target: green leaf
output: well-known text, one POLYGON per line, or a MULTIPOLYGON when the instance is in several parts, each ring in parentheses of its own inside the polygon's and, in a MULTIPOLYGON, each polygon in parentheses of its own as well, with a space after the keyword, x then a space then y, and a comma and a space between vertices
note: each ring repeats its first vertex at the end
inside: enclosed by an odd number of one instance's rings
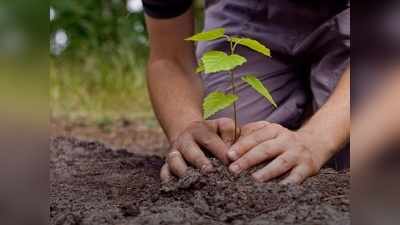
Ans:
POLYGON ((259 42, 255 40, 248 38, 241 38, 233 37, 232 40, 234 42, 240 45, 241 45, 245 46, 262 54, 266 56, 271 57, 271 54, 270 49, 269 49, 265 46, 259 42))
POLYGON ((204 65, 205 71, 207 73, 213 73, 217 72, 233 70, 236 67, 241 65, 247 61, 244 57, 241 56, 236 54, 228 55, 225 53, 221 51, 210 51, 205 53, 201 59, 204 65))
POLYGON ((197 68, 196 69, 196 73, 200 73, 203 72, 205 68, 204 67, 204 63, 203 65, 202 61, 200 61, 197 68))
POLYGON ((253 75, 248 75, 243 77, 242 76, 242 80, 249 84, 250 86, 260 94, 266 98, 276 109, 277 107, 277 105, 272 96, 268 90, 259 79, 258 79, 253 75))
POLYGON ((203 104, 204 118, 206 119, 213 115, 219 111, 224 109, 228 107, 238 100, 238 96, 231 94, 224 94, 226 93, 216 91, 211 93, 204 99, 203 104))
POLYGON ((218 28, 214 29, 196 34, 194 36, 184 39, 187 41, 209 41, 221 38, 223 37, 225 33, 225 29, 223 28, 218 28))

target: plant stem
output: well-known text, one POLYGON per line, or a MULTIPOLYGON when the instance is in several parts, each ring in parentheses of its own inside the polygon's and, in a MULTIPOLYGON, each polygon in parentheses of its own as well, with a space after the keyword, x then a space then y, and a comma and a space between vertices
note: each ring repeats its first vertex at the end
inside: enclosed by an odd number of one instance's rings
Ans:
MULTIPOLYGON (((233 104, 233 108, 234 126, 234 131, 233 142, 236 142, 237 138, 237 129, 238 125, 237 116, 237 107, 236 100, 233 104)), ((234 74, 232 70, 229 70, 229 75, 230 75, 232 91, 233 95, 236 95, 236 87, 235 83, 234 74)), ((231 54, 234 54, 237 43, 233 43, 232 38, 231 39, 228 35, 227 37, 228 41, 229 41, 230 45, 231 54)))
MULTIPOLYGON (((234 133, 233 142, 236 142, 237 138, 237 134, 236 134, 238 122, 237 121, 237 109, 236 100, 233 104, 233 109, 234 125, 234 133)), ((232 91, 233 94, 236 95, 236 87, 234 77, 233 71, 231 69, 229 72, 231 81, 232 91)))

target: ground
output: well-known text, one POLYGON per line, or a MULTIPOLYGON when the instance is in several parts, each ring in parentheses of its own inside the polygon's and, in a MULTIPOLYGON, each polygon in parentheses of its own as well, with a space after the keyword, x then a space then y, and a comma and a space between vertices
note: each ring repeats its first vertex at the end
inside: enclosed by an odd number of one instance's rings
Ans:
POLYGON ((70 123, 59 121, 52 121, 52 132, 50 166, 50 220, 53 225, 92 224, 139 224, 166 224, 170 225, 179 224, 250 224, 255 225, 302 224, 306 225, 339 224, 350 224, 350 204, 349 200, 350 178, 348 171, 338 172, 326 168, 318 175, 309 179, 301 185, 281 186, 275 181, 263 184, 254 182, 247 174, 237 177, 232 176, 217 160, 212 161, 218 169, 213 173, 204 176, 192 168, 185 178, 162 184, 159 179, 159 170, 163 163, 162 155, 166 150, 166 141, 160 128, 144 126, 139 122, 121 120, 114 124, 92 126, 76 122, 70 123))
POLYGON ((161 156, 165 153, 167 144, 168 144, 162 130, 153 119, 149 120, 131 120, 120 118, 116 120, 110 121, 87 122, 85 119, 74 120, 70 120, 58 118, 52 118, 50 122, 51 136, 55 137, 59 136, 74 137, 84 140, 94 140, 99 141, 115 149, 119 148, 123 148, 129 151, 143 155, 156 155, 161 156))

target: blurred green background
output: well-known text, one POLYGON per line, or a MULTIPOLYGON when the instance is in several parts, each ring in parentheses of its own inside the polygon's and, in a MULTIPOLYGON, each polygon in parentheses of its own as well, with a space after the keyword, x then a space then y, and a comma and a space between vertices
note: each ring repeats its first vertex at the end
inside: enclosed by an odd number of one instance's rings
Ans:
MULTIPOLYGON (((144 21, 143 8, 141 0, 50 0, 50 95, 51 117, 56 118, 64 118, 69 120, 84 119, 88 121, 111 120, 120 118, 154 120, 151 106, 146 89, 145 66, 148 55, 148 38, 144 21)), ((202 19, 202 1, 196 1, 195 6, 197 29, 201 29, 202 19)))

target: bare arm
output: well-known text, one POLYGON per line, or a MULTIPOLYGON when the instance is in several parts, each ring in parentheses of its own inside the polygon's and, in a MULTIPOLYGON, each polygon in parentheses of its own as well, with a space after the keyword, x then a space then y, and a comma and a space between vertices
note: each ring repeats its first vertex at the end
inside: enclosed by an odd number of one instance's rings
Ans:
POLYGON ((355 171, 357 173, 366 168, 380 156, 385 154, 386 149, 390 149, 391 145, 397 140, 400 140, 400 105, 398 104, 400 97, 400 67, 394 68, 389 71, 389 77, 379 86, 375 92, 371 92, 366 95, 368 100, 363 103, 356 113, 352 122, 352 135, 351 160, 352 172, 355 171))
POLYGON ((223 118, 211 121, 204 121, 202 114, 202 107, 203 89, 200 77, 195 72, 196 61, 193 44, 183 40, 193 34, 194 23, 191 10, 178 17, 170 19, 157 19, 146 17, 146 21, 150 37, 150 56, 147 75, 150 95, 156 115, 170 142, 171 146, 164 165, 160 173, 161 177, 164 181, 170 179, 172 175, 183 176, 186 171, 188 163, 205 172, 212 170, 212 164, 202 150, 207 150, 223 162, 228 163, 226 154, 231 138, 234 134, 234 123, 231 119, 223 118))
POLYGON ((310 137, 308 141, 321 144, 319 146, 315 146, 316 149, 319 149, 317 153, 320 161, 324 164, 328 160, 339 150, 341 150, 344 145, 350 141, 350 129, 351 125, 350 112, 350 68, 348 68, 342 76, 334 91, 326 103, 312 116, 308 122, 304 124, 298 132, 306 134, 305 137, 310 137), (319 141, 315 140, 313 139, 319 139, 319 141))
POLYGON ((146 16, 146 23, 148 28, 150 39, 150 56, 148 64, 148 84, 150 95, 156 115, 169 139, 171 141, 175 140, 179 134, 192 122, 202 120, 201 105, 203 90, 201 81, 198 75, 194 72, 196 63, 193 44, 189 42, 185 42, 184 39, 192 35, 194 31, 194 18, 190 9, 188 12, 178 17, 170 19, 154 19, 146 16))

